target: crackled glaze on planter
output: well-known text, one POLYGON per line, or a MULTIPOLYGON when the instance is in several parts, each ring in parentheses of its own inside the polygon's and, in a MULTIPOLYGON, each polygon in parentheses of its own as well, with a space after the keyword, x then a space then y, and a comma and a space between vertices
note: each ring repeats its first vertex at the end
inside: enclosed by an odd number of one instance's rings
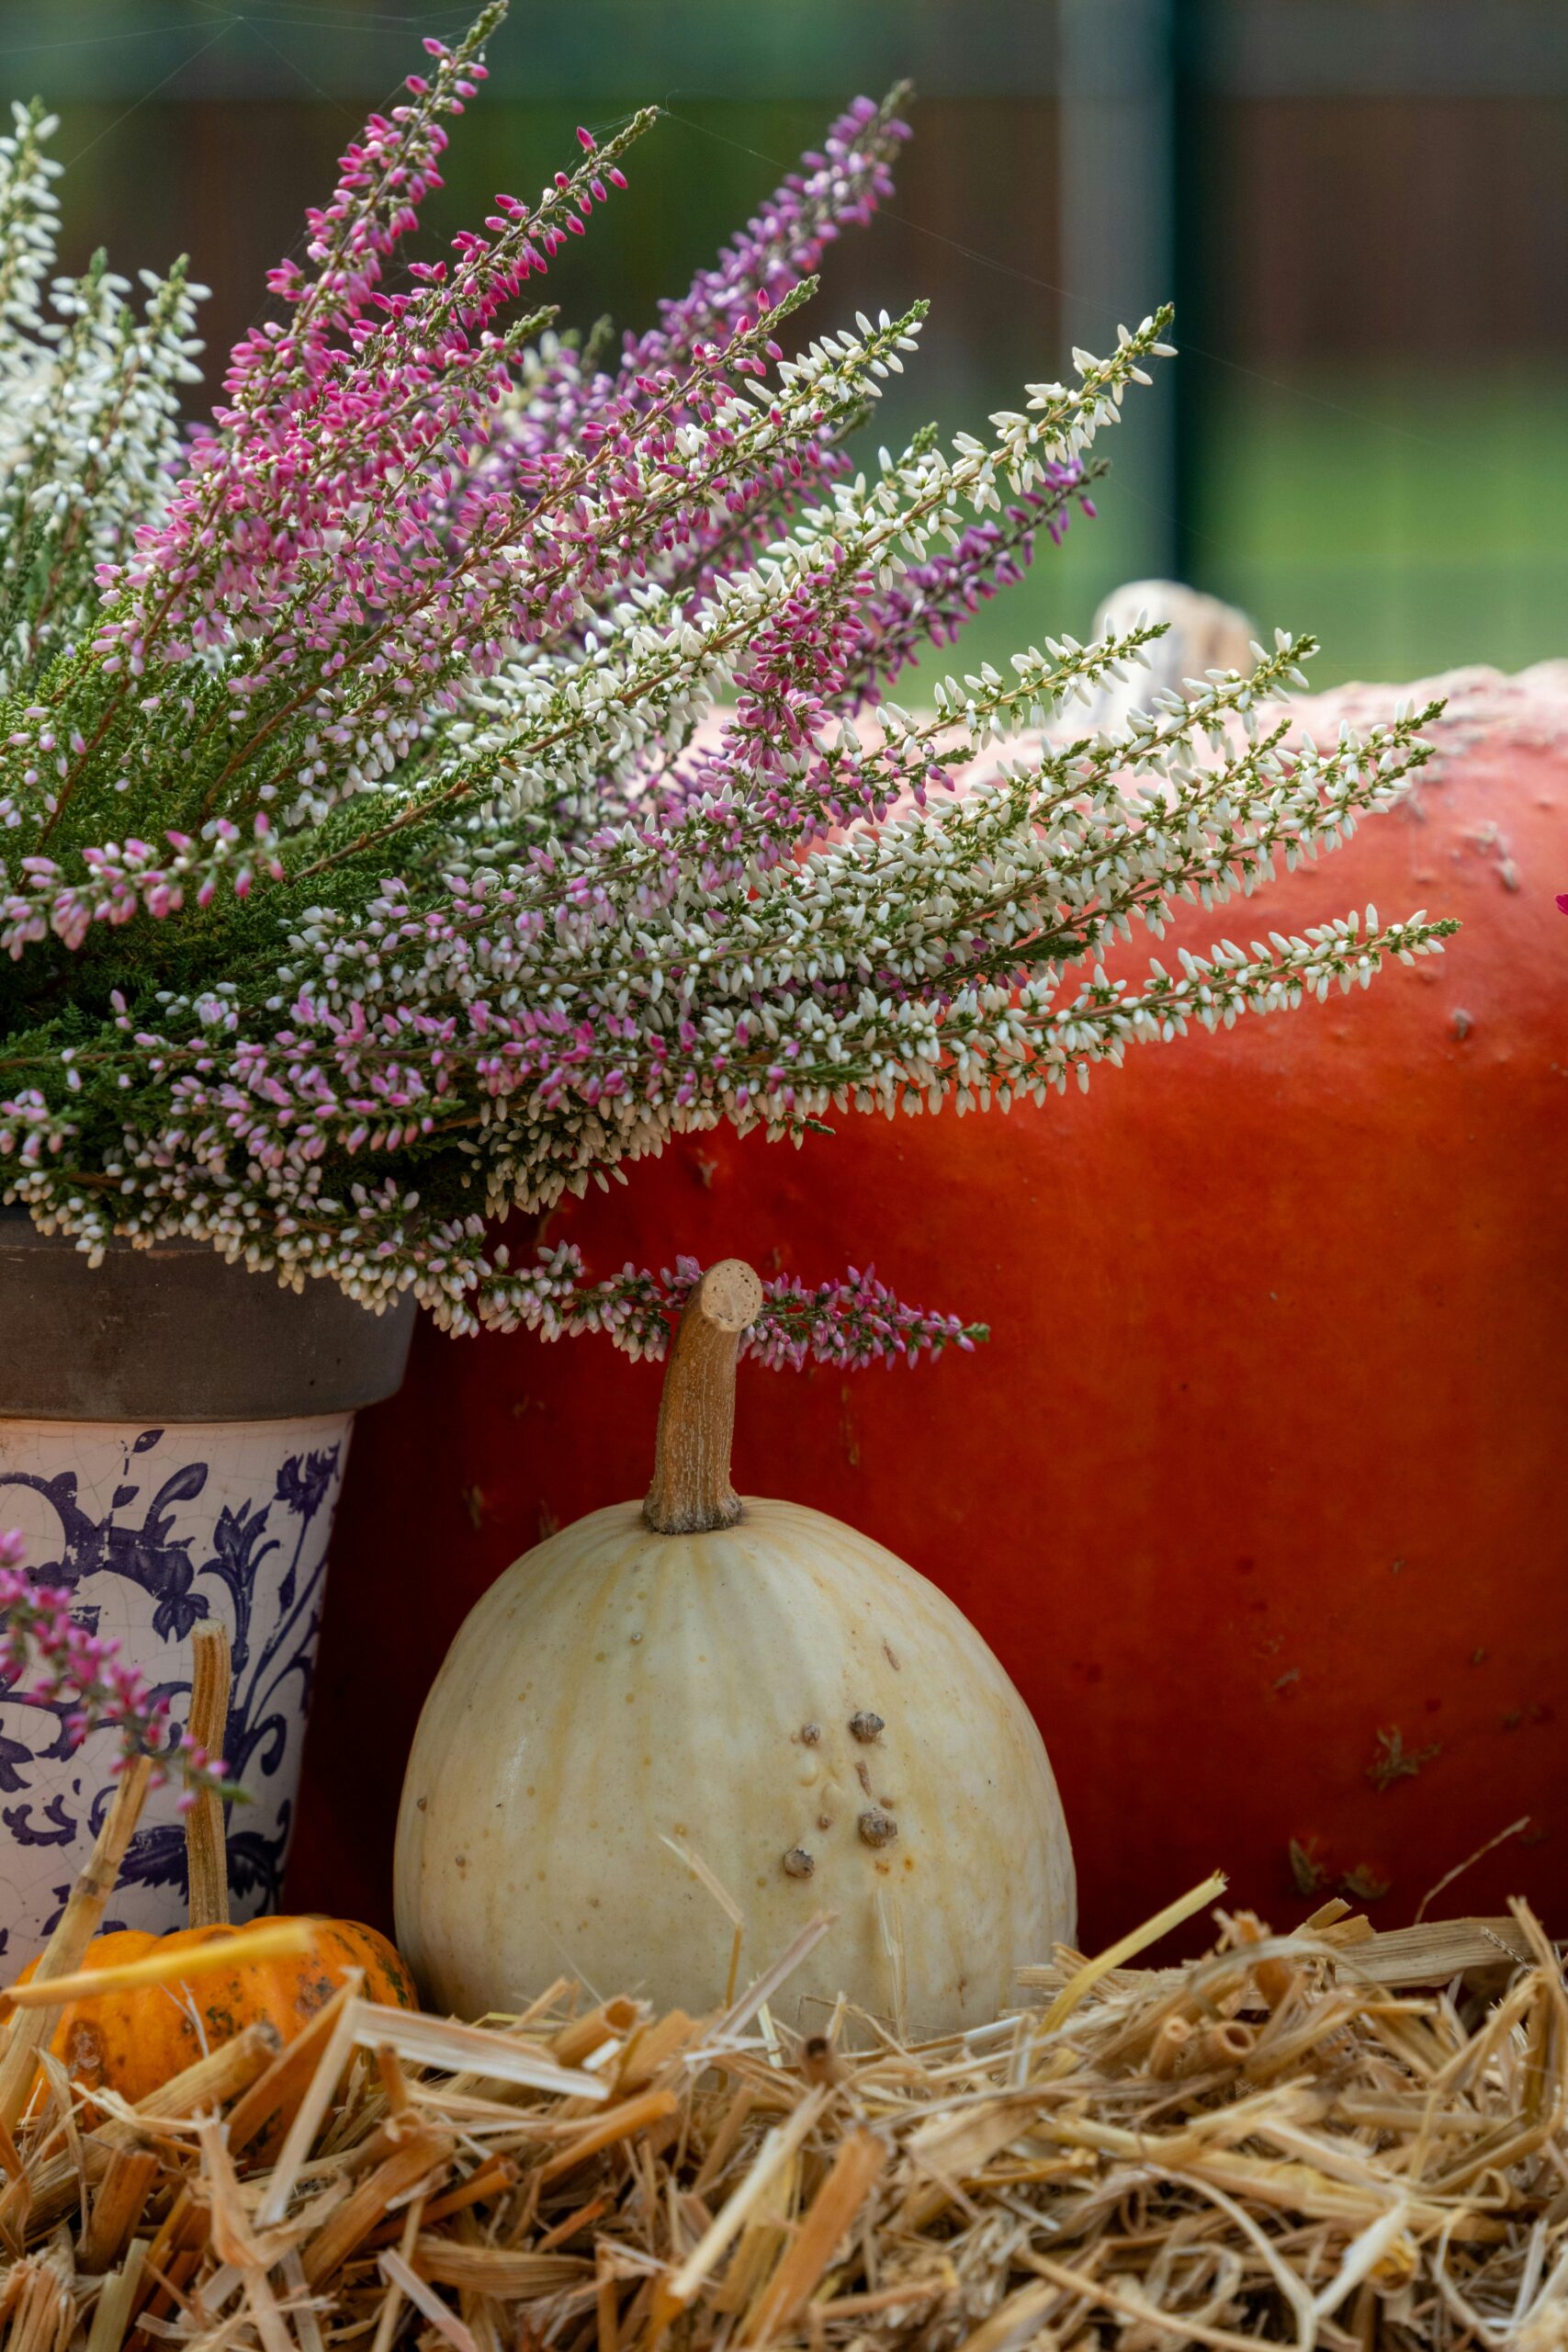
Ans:
MULTIPOLYGON (((225 1623, 232 1640, 234 1692, 225 1751, 233 1775, 255 1798, 231 1816, 228 1843, 233 1917, 242 1920, 277 1905, 295 1804, 333 1514, 354 1416, 342 1411, 302 1419, 175 1424, 0 1419, 0 1524, 24 1532, 30 1574, 72 1589, 76 1620, 119 1643, 121 1657, 170 1699, 173 1724, 183 1725, 191 1683, 191 1631, 204 1620, 225 1623)), ((10 1974, 39 1951, 89 1850, 109 1800, 115 1736, 99 1733, 73 1754, 63 1740, 60 1711, 28 1699, 17 1685, 0 1691, 0 1957, 10 1974)), ((131 1844, 106 1925, 164 1932, 186 1924, 186 1857, 175 1785, 152 1796, 131 1844)))

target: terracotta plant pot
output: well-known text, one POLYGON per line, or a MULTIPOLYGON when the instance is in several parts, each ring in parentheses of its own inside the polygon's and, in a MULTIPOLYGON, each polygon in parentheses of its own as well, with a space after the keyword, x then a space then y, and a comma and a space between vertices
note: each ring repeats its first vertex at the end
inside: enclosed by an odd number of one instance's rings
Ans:
MULTIPOLYGON (((180 1241, 112 1250, 99 1267, 15 1211, 0 1214, 0 1309, 10 1344, 0 1358, 0 1525, 23 1531, 32 1576, 73 1589, 80 1620, 118 1642, 121 1657, 171 1699, 174 1724, 183 1724, 193 1628, 214 1617, 228 1623, 234 1652, 234 1698, 226 1748, 232 1773, 256 1799, 231 1815, 229 1853, 235 1918, 276 1906, 294 1814, 332 1525, 355 1409, 390 1394, 401 1380, 413 1323, 412 1299, 378 1319, 322 1281, 298 1295, 228 1265, 208 1246, 180 1241)), ((98 1733, 73 1754, 65 1744, 59 1713, 12 1687, 0 1692, 0 1955, 12 1973, 40 1948, 102 1820, 110 1792, 115 1736, 98 1733)), ((152 1797, 130 1848, 107 1924, 166 1932, 186 1920, 186 1857, 174 1786, 152 1797)))

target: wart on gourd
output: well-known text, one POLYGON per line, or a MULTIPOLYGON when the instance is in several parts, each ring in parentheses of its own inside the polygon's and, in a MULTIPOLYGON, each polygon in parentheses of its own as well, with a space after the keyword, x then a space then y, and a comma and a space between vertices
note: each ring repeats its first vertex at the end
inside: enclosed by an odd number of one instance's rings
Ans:
POLYGON ((668 1352, 649 1493, 563 1529, 514 1565, 470 1614, 431 1691, 412 1753, 397 1842, 400 1938, 433 2001, 464 2014, 516 2007, 569 1963, 589 1981, 612 1978, 663 2004, 724 1998, 738 1917, 750 1969, 766 1967, 807 1926, 828 1928, 790 1982, 795 1999, 850 2001, 902 2027, 943 2031, 992 2013, 1011 1996, 1013 1970, 1073 1933, 1072 1867, 1059 1802, 1037 1729, 987 1648, 941 1591, 865 1537, 810 1509, 737 1495, 730 1477, 738 1351, 765 1297, 750 1267, 733 1260, 710 1267, 688 1300, 668 1352), (636 1596, 642 1641, 635 1670, 649 1717, 633 1736, 621 1707, 572 1705, 570 1667, 636 1596), (529 1905, 493 1905, 455 1861, 480 1813, 496 1826, 498 1875, 536 1890, 529 1905), (566 1668, 518 1702, 520 1647, 566 1668), (897 1637, 898 1704, 892 1724, 870 1703, 895 1657, 888 1636, 897 1637), (921 1883, 889 1876, 894 1844, 921 1883), (800 1908, 807 1882, 819 1914, 800 1908))

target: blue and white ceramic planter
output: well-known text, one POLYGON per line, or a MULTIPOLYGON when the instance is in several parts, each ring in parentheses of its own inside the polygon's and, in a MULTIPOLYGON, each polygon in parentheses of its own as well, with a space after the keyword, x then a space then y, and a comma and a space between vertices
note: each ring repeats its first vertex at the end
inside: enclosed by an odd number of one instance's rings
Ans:
MULTIPOLYGON (((170 1701, 172 1722, 183 1725, 190 1694, 192 1629, 205 1622, 224 1623, 231 1638, 234 1680, 226 1752, 231 1773, 254 1797, 228 1820, 231 1913, 240 1920, 277 1905, 296 1799, 332 1527, 354 1417, 342 1413, 306 1419, 167 1427, 21 1420, 0 1421, 0 1525, 23 1531, 31 1574, 72 1589, 77 1620, 119 1643, 119 1655, 170 1701)), ((96 1734, 73 1754, 65 1748, 56 1711, 11 1690, 0 1692, 0 1957, 8 1971, 40 1949, 99 1827, 110 1792, 115 1735, 96 1734)), ((185 1923, 186 1861, 174 1782, 150 1798, 122 1868, 109 1923, 161 1932, 185 1923)))
MULTIPOLYGON (((412 1309, 378 1322, 319 1282, 299 1299, 187 1244, 115 1253, 99 1270, 7 1217, 0 1233, 0 1312, 14 1351, 0 1374, 0 1527, 24 1532, 28 1571, 41 1582, 69 1586, 80 1622, 113 1639, 183 1726, 190 1693, 193 1629, 206 1621, 227 1625, 234 1671, 226 1759, 255 1801, 230 1814, 228 1849, 232 1916, 239 1920, 277 1906, 296 1802, 333 1524, 356 1406, 397 1386, 406 1355, 412 1309), (103 1418, 82 1410, 101 1398, 103 1418)), ((72 1752, 56 1711, 0 1685, 0 1969, 11 1975, 41 1948, 99 1827, 112 1790, 113 1734, 99 1734, 72 1752)), ((148 1801, 106 1923, 163 1932, 186 1923, 186 1847, 173 1784, 148 1801)))

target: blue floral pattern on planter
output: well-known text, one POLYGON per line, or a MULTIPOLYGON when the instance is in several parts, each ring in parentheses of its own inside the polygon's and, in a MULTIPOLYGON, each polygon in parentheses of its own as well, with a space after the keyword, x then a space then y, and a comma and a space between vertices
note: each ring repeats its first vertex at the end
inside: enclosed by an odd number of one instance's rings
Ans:
MULTIPOLYGON (((28 1569, 38 1581, 69 1587, 80 1623, 119 1641, 122 1655, 170 1700, 173 1724, 183 1727, 191 1688, 190 1634, 205 1620, 226 1622, 231 1639, 233 1690, 225 1750, 231 1774, 255 1799, 227 1817, 231 1894, 236 1919, 277 1907, 292 1823, 323 1594, 328 1543, 353 1417, 341 1414, 302 1421, 150 1428, 0 1420, 0 1527, 21 1526, 28 1538, 28 1569)), ((112 1736, 97 1735, 73 1754, 63 1736, 62 1712, 0 1682, 0 1953, 16 1968, 42 1946, 101 1823, 111 1793, 112 1736)), ((164 1930, 185 1923, 187 1883, 183 1831, 173 1785, 152 1799, 128 1853, 108 1925, 164 1930)))

